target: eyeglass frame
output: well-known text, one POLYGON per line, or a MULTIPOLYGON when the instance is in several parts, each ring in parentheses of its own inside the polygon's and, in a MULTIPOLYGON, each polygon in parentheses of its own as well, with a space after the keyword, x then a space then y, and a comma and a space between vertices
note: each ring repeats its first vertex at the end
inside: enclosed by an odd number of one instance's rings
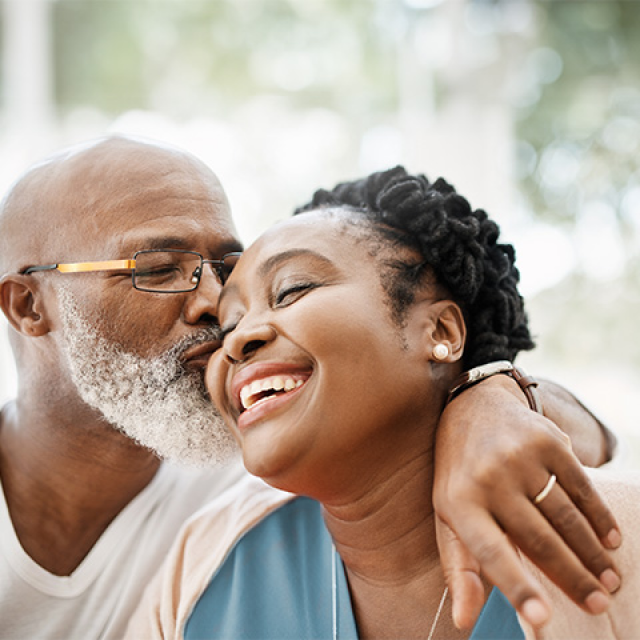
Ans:
POLYGON ((33 273, 56 270, 62 273, 73 273, 96 272, 114 270, 131 269, 132 283, 133 288, 140 291, 152 293, 184 293, 196 290, 200 284, 205 264, 210 264, 217 275, 222 285, 227 281, 223 271, 225 259, 231 256, 241 257, 242 251, 225 253, 220 259, 214 260, 205 259, 203 255, 195 251, 176 249, 151 249, 138 251, 134 254, 132 259, 85 262, 71 263, 58 263, 47 265, 25 267, 18 272, 22 275, 29 275, 33 273), (136 259, 137 255, 150 253, 178 253, 198 256, 201 264, 194 271, 191 278, 196 277, 197 281, 192 288, 175 290, 149 289, 136 286, 135 273, 136 259))

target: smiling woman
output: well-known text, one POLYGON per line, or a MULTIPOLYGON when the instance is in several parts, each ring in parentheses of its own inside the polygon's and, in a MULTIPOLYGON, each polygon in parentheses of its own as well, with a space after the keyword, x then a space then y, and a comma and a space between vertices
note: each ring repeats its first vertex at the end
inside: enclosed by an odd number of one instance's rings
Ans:
MULTIPOLYGON (((332 210, 307 214, 269 231, 251 251, 248 261, 241 261, 233 278, 243 286, 226 290, 219 310, 224 329, 230 322, 234 328, 225 338, 224 355, 215 356, 207 378, 214 402, 223 410, 241 442, 247 469, 279 488, 311 496, 322 501, 344 500, 346 495, 361 495, 374 477, 389 477, 418 455, 425 458, 432 444, 414 418, 416 414, 436 422, 443 405, 433 385, 424 380, 435 344, 447 346, 450 383, 459 373, 465 333, 463 316, 458 306, 446 300, 430 273, 423 276, 427 284, 418 287, 409 314, 385 293, 383 282, 393 276, 381 277, 380 265, 394 260, 416 268, 420 256, 408 249, 388 246, 365 231, 363 215, 348 211, 332 210), (266 388, 275 376, 295 382, 292 391, 272 394, 247 408, 240 401, 242 391, 266 388), (397 455, 380 461, 380 452, 394 446, 397 455), (330 464, 332 474, 324 473, 330 464)), ((449 383, 443 378, 437 383, 445 391, 449 383)), ((434 369, 440 378, 443 365, 434 369)))
MULTIPOLYGON (((218 310, 224 336, 223 348, 210 359, 206 380, 211 395, 241 447, 246 469, 285 493, 273 492, 251 480, 187 528, 165 582, 174 585, 178 571, 182 581, 175 627, 162 633, 190 638, 229 637, 239 638, 468 637, 466 632, 455 628, 436 542, 432 489, 435 432, 450 393, 463 370, 501 359, 503 372, 519 351, 532 347, 511 246, 498 243, 499 230, 483 210, 475 210, 442 179, 434 183, 398 168, 319 193, 300 215, 267 231, 240 259, 222 293, 218 310)), ((635 606, 625 610, 632 588, 616 602, 610 619, 593 619, 558 593, 558 605, 548 637, 566 637, 568 628, 611 638, 611 620, 632 634, 640 630, 635 606)), ((520 638, 531 630, 495 588, 488 598, 470 638, 520 638)), ((546 475, 520 509, 539 512, 563 489, 546 475)), ((639 486, 636 480, 615 485, 618 494, 639 502, 639 486)), ((621 560, 633 564, 636 544, 631 542, 621 560)), ((623 522, 640 520, 638 506, 623 515, 623 522)))

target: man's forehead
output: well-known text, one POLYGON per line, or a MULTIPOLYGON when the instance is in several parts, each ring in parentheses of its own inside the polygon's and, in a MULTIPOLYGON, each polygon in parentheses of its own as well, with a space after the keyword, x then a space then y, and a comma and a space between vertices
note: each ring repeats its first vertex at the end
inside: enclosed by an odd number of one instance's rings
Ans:
POLYGON ((170 188, 162 192, 154 191, 150 194, 142 190, 132 194, 124 193, 122 199, 97 202, 78 216, 70 215, 66 222, 68 241, 77 247, 102 247, 107 251, 117 250, 127 252, 152 248, 182 248, 209 253, 231 245, 231 251, 237 250, 239 243, 228 205, 224 196, 191 198, 188 194, 179 194, 170 188))
POLYGON ((182 152, 115 138, 37 168, 16 193, 16 223, 21 217, 31 221, 30 245, 21 252, 22 260, 27 262, 99 259, 98 254, 86 258, 76 255, 97 251, 101 254, 122 247, 124 242, 132 246, 141 241, 164 237, 179 238, 186 248, 208 253, 232 246, 231 251, 237 250, 239 245, 225 193, 216 176, 208 167, 191 155, 182 152), (198 247, 193 246, 195 238, 199 239, 198 247))
POLYGON ((154 249, 158 250, 171 248, 175 249, 194 250, 207 255, 216 256, 243 249, 230 216, 228 214, 214 216, 209 218, 185 216, 174 217, 154 221, 152 224, 140 225, 124 231, 118 235, 118 245, 121 253, 132 253, 136 251, 154 249))

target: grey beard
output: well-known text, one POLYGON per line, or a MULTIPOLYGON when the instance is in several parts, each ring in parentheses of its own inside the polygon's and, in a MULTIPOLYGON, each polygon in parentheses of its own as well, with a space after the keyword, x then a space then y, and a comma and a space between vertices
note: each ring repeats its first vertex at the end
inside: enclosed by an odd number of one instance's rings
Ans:
POLYGON ((75 296, 66 288, 59 288, 59 299, 66 355, 72 379, 83 401, 100 412, 109 423, 138 443, 152 450, 161 458, 191 466, 202 467, 228 461, 237 450, 235 442, 218 412, 208 398, 201 373, 185 371, 179 358, 187 348, 217 338, 218 327, 204 329, 184 339, 160 356, 145 358, 125 351, 118 345, 99 335, 96 322, 90 322, 81 312, 75 296))

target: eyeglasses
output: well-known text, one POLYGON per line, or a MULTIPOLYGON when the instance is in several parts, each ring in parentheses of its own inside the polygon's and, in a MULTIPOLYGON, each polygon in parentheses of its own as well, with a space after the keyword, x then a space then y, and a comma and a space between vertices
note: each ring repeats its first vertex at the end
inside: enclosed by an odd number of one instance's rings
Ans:
POLYGON ((227 253, 220 260, 207 260, 198 252, 169 249, 167 250, 148 250, 136 252, 133 259, 74 263, 60 263, 41 266, 32 266, 21 269, 20 274, 31 274, 36 272, 56 270, 62 273, 94 272, 112 270, 132 270, 132 286, 141 291, 156 293, 181 293, 195 290, 200 282, 205 264, 210 264, 221 285, 225 283, 242 254, 238 252, 227 253))

